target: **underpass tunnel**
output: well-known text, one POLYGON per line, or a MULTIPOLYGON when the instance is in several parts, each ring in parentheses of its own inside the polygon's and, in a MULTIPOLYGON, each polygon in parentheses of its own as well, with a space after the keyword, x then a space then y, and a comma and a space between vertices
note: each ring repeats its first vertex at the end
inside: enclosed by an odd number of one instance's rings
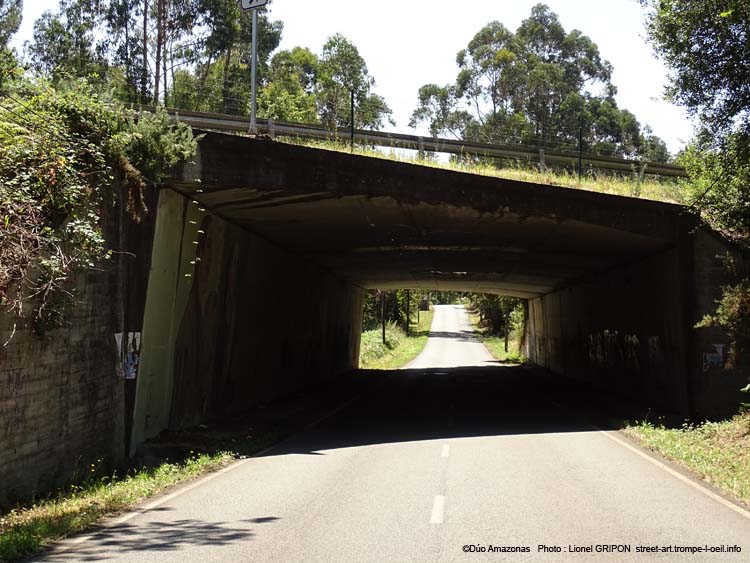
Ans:
POLYGON ((700 347, 692 330, 707 294, 697 303, 694 293, 702 265, 696 240, 707 246, 719 244, 696 231, 695 221, 681 206, 481 176, 242 137, 207 132, 201 142, 196 160, 177 169, 169 186, 160 194, 143 332, 143 347, 133 423, 132 447, 168 428, 187 427, 217 414, 231 413, 299 390, 357 367, 362 320, 362 301, 365 290, 395 288, 500 294, 529 301, 524 354, 534 363, 556 373, 630 395, 639 395, 670 409, 687 413, 707 408, 699 399, 700 347))

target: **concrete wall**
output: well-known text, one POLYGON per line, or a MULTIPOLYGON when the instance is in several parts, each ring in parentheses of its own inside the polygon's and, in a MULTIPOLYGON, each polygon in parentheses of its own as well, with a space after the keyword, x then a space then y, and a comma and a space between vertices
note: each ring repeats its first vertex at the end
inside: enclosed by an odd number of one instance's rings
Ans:
MULTIPOLYGON (((110 468, 124 459, 135 391, 135 380, 123 380, 122 351, 116 349, 115 333, 141 333, 155 217, 153 212, 135 221, 126 210, 127 193, 120 189, 118 204, 102 208, 102 225, 108 247, 116 251, 111 259, 98 265, 97 269, 77 276, 72 285, 75 299, 63 327, 48 332, 41 338, 34 334, 28 319, 19 319, 4 312, 0 313, 0 506, 65 485, 89 471, 91 462, 110 468)), ((147 207, 154 212, 157 193, 153 190, 143 195, 147 207)), ((31 311, 35 303, 27 303, 27 311, 31 311)))
MULTIPOLYGON (((747 396, 738 391, 748 383, 748 373, 724 368, 729 341, 726 331, 719 327, 707 327, 694 330, 694 345, 691 350, 691 362, 695 368, 694 383, 695 408, 699 416, 713 418, 722 417, 735 412, 740 402, 747 402, 747 396)), ((695 321, 700 320, 705 314, 714 314, 716 307, 716 303, 721 297, 723 286, 735 284, 738 280, 727 267, 727 257, 730 256, 741 264, 740 271, 747 268, 741 253, 715 234, 701 229, 696 235, 695 243, 694 285, 695 291, 695 321)))
POLYGON ((77 473, 88 469, 88 465, 101 458, 111 463, 122 458, 124 451, 124 383, 117 374, 110 278, 106 273, 92 273, 77 279, 77 302, 69 317, 69 326, 51 331, 43 339, 36 336, 31 329, 9 315, 0 316, 0 506, 68 483, 77 473), (6 347, 1 347, 10 337, 16 323, 15 334, 6 347))
POLYGON ((622 394, 636 396, 665 408, 687 413, 691 407, 686 367, 684 298, 678 250, 672 251, 623 267, 530 301, 527 340, 527 355, 534 363, 570 377, 590 382, 596 386, 622 394))
POLYGON ((526 353, 533 362, 561 374, 589 382, 597 387, 633 397, 641 402, 697 418, 732 416, 743 398, 739 390, 747 382, 747 375, 725 369, 722 365, 707 365, 718 345, 726 347, 729 338, 721 328, 694 328, 703 315, 714 313, 723 286, 734 281, 727 271, 724 258, 732 249, 717 236, 700 228, 690 235, 685 236, 677 247, 662 254, 618 268, 529 302, 529 319, 526 335, 526 353))
POLYGON ((134 446, 168 427, 177 428, 194 425, 215 416, 239 412, 357 367, 363 291, 315 265, 207 212, 175 192, 164 190, 160 197, 154 252, 154 268, 150 277, 143 338, 144 345, 137 395, 133 440, 134 446))

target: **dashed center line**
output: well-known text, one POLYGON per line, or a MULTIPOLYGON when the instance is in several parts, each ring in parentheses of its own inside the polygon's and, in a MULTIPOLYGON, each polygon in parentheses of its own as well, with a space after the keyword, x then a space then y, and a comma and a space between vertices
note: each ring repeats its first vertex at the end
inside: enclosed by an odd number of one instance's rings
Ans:
POLYGON ((450 454, 450 445, 448 444, 444 444, 446 445, 443 445, 441 456, 443 458, 448 458, 450 454))
POLYGON ((445 496, 439 495, 435 496, 430 521, 431 524, 442 524, 444 518, 445 496))

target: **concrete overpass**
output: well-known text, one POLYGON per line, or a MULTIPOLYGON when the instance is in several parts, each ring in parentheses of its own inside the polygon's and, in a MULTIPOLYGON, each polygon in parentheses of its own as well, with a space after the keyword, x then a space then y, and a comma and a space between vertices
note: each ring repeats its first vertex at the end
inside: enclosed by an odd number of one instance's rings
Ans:
POLYGON ((185 426, 288 393, 357 366, 363 290, 367 288, 422 288, 507 294, 530 300, 525 354, 539 365, 683 412, 709 415, 726 409, 741 385, 703 369, 702 357, 725 338, 713 330, 695 331, 692 326, 713 307, 723 275, 718 256, 727 250, 722 240, 699 227, 696 219, 682 206, 493 178, 230 135, 207 133, 193 162, 178 167, 168 188, 160 194, 143 331, 143 348, 134 419, 133 445, 168 427, 185 426))

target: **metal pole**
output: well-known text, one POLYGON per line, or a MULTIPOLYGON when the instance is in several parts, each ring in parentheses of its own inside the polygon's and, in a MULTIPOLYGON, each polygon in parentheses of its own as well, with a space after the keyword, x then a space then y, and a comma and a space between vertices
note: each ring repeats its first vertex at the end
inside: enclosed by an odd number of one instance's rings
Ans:
POLYGON ((409 336, 410 326, 410 290, 407 290, 406 293, 407 300, 406 307, 406 335, 409 336))
POLYGON ((256 118, 256 97, 257 93, 256 88, 257 60, 257 39, 258 17, 258 9, 252 9, 252 52, 251 75, 251 111, 250 132, 254 134, 257 133, 256 118))
POLYGON ((354 126, 355 110, 355 93, 354 89, 351 89, 351 94, 350 117, 350 137, 351 153, 354 149, 354 132, 355 124, 354 126))
POLYGON ((382 343, 386 345, 386 332, 385 309, 385 291, 381 290, 381 312, 382 334, 382 343))
POLYGON ((578 167, 579 183, 582 178, 582 128, 579 128, 578 145, 578 167))

